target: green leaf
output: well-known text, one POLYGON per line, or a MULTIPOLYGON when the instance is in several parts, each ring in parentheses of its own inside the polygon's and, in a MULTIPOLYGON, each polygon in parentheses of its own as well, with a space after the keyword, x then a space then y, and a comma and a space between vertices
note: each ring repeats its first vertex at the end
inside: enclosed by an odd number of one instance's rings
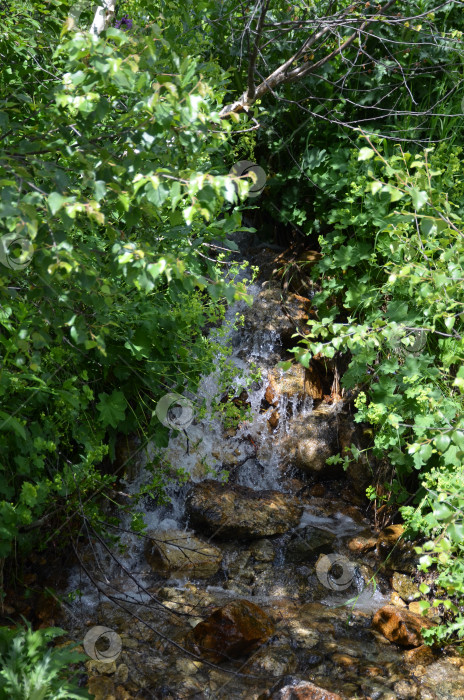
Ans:
POLYGON ((443 433, 434 439, 434 443, 437 449, 443 452, 447 449, 451 441, 449 434, 447 434, 443 433))
POLYGON ((374 157, 375 153, 376 152, 372 149, 368 147, 363 147, 359 150, 358 161, 364 161, 369 160, 374 157))
POLYGON ((420 210, 428 200, 428 196, 426 192, 422 190, 419 191, 414 187, 410 189, 410 192, 413 204, 416 210, 420 210))
POLYGON ((446 530, 448 534, 455 543, 460 544, 464 543, 464 524, 460 523, 459 524, 455 523, 451 523, 446 530))
POLYGON ((127 404, 124 394, 120 391, 114 390, 111 395, 109 395, 103 392, 98 395, 99 401, 97 408, 100 413, 102 423, 104 427, 110 426, 115 428, 125 419, 125 411, 127 404))
POLYGON ((53 216, 63 207, 67 200, 67 198, 56 192, 52 192, 48 197, 48 205, 53 216))
POLYGON ((3 411, 0 411, 0 432, 9 430, 14 432, 25 441, 28 438, 24 426, 13 416, 3 411))

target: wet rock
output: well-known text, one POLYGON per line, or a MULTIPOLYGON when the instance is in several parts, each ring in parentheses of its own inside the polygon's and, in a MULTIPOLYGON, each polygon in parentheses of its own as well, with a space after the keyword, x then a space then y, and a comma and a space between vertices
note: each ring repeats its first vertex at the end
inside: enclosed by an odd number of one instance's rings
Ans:
POLYGON ((274 548, 271 542, 267 539, 263 539, 252 543, 250 550, 256 561, 261 562, 272 562, 275 558, 276 553, 274 548))
POLYGON ((94 700, 116 700, 114 682, 106 676, 97 676, 89 678, 88 687, 89 693, 94 696, 94 700))
POLYGON ((445 659, 441 659, 427 666, 423 675, 421 675, 421 700, 458 700, 464 697, 464 674, 445 659))
POLYGON ((420 597, 420 593, 416 584, 406 575, 395 572, 392 578, 392 586, 393 588, 405 602, 410 602, 420 597))
POLYGON ((342 700, 341 696, 324 689, 308 681, 301 681, 294 684, 285 686, 271 695, 271 700, 342 700))
POLYGON ((323 484, 317 483, 319 484, 316 484, 312 487, 311 488, 309 492, 310 495, 316 498, 321 498, 325 496, 326 490, 323 484))
POLYGON ((284 345, 292 342, 292 336, 299 327, 304 330, 308 316, 308 311, 311 304, 310 300, 295 294, 289 293, 283 299, 281 286, 266 284, 255 297, 253 305, 245 310, 245 330, 252 334, 272 331, 279 335, 284 345))
POLYGON ((269 383, 267 387, 265 397, 268 402, 274 405, 277 405, 278 400, 284 397, 301 401, 307 398, 318 400, 323 399, 323 391, 322 382, 318 370, 314 367, 306 368, 299 364, 294 364, 285 372, 278 368, 271 371, 268 376, 269 383))
POLYGON ((268 419, 268 422, 271 428, 274 429, 278 426, 280 417, 280 413, 276 410, 274 410, 271 414, 268 419))
POLYGON ((347 670, 356 671, 359 665, 359 660, 352 656, 348 654, 338 653, 332 654, 332 660, 336 665, 341 667, 347 670))
POLYGON ((320 642, 320 634, 308 624, 308 622, 298 618, 290 621, 286 624, 286 629, 292 640, 299 648, 307 650, 314 648, 320 642))
POLYGON ((357 537, 353 537, 346 543, 349 550, 354 553, 359 554, 364 554, 374 549, 376 545, 376 539, 371 537, 355 536, 357 537))
POLYGON ((146 539, 145 555, 148 562, 154 571, 163 574, 189 575, 201 578, 207 578, 215 574, 221 565, 222 557, 221 551, 207 542, 201 540, 192 534, 178 530, 172 529, 164 532, 148 531, 147 535, 150 539, 146 539))
POLYGON ((327 465, 325 461, 337 451, 337 413, 333 406, 328 407, 324 405, 304 416, 293 420, 289 423, 287 435, 282 439, 281 446, 282 454, 285 454, 288 461, 293 463, 303 471, 323 480, 336 478, 344 475, 342 465, 327 465))
POLYGON ((386 605, 375 613, 372 623, 372 626, 386 637, 390 641, 402 646, 410 646, 417 647, 423 644, 423 640, 420 629, 433 627, 435 623, 419 615, 412 613, 408 610, 390 605, 386 605))
POLYGON ((217 609, 205 620, 197 625, 188 635, 188 643, 192 644, 195 652, 216 663, 229 658, 237 658, 248 653, 268 640, 274 632, 274 625, 270 617, 258 606, 246 600, 237 600, 217 609))
POLYGON ((401 538, 404 534, 404 527, 400 524, 394 524, 381 531, 378 537, 377 546, 377 553, 386 568, 392 570, 410 574, 415 573, 418 563, 418 555, 414 552, 413 545, 401 538))
POLYGON ((404 659, 407 664, 414 666, 428 666, 436 660, 436 656, 430 647, 425 645, 421 645, 421 646, 408 650, 404 652, 404 659))
POLYGON ((287 546, 286 555, 286 560, 291 563, 299 564, 308 561, 314 554, 321 553, 331 553, 336 537, 334 534, 313 526, 308 526, 303 528, 299 528, 292 533, 292 538, 287 546))
POLYGON ((308 437, 298 442, 295 458, 296 465, 304 471, 315 474, 320 478, 335 478, 335 476, 340 474, 340 469, 339 465, 331 465, 330 467, 326 464, 326 460, 333 454, 333 449, 330 443, 322 438, 312 437, 308 437))
POLYGON ((224 538, 258 538, 285 533, 297 525, 300 519, 303 508, 295 498, 276 491, 256 491, 248 487, 237 485, 226 485, 210 479, 194 485, 187 498, 186 509, 193 527, 206 529, 213 537, 224 538))
POLYGON ((245 666, 244 671, 253 675, 264 674, 269 677, 277 677, 294 672, 298 664, 297 658, 289 644, 279 644, 266 647, 255 653, 249 663, 245 666))
POLYGON ((399 524, 394 524, 385 528, 379 533, 378 540, 378 547, 386 547, 388 551, 393 547, 404 534, 405 530, 403 525, 399 524))
POLYGON ((413 682, 409 682, 405 680, 401 680, 394 685, 394 690, 396 697, 402 700, 414 700, 417 696, 417 686, 413 682))
POLYGON ((403 608, 407 607, 407 605, 404 601, 398 594, 395 590, 391 594, 390 599, 390 603, 395 606, 402 608, 403 608))
POLYGON ((268 383, 266 388, 264 397, 266 402, 274 406, 278 405, 279 394, 279 390, 277 386, 276 382, 272 374, 269 374, 268 379, 268 383))

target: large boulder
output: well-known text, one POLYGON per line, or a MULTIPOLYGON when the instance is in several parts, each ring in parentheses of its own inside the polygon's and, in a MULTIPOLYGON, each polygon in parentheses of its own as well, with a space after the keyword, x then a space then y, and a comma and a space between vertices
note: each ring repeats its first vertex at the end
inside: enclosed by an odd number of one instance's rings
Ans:
POLYGON ((187 637, 187 644, 198 654, 215 663, 232 658, 237 658, 247 654, 268 640, 274 632, 274 625, 271 619, 259 606, 246 600, 235 600, 216 610, 206 619, 194 627, 187 637))
POLYGON ((343 468, 339 465, 327 465, 326 460, 338 451, 337 424, 337 406, 322 405, 317 409, 305 416, 296 418, 289 423, 287 435, 282 439, 281 450, 289 462, 294 464, 301 470, 322 480, 343 477, 343 468))
POLYGON ((205 480, 194 485, 188 495, 186 503, 186 508, 192 527, 206 530, 211 536, 225 539, 242 537, 253 539, 282 534, 292 529, 299 523, 303 508, 295 498, 274 490, 256 491, 246 486, 223 484, 213 480, 205 480))
POLYGON ((391 605, 386 605, 377 611, 372 620, 372 626, 390 641, 402 646, 411 647, 418 647, 424 643, 421 633, 422 628, 428 629, 436 625, 434 622, 420 615, 413 613, 408 610, 391 605))
POLYGON ((222 561, 222 555, 221 551, 207 542, 201 540, 189 532, 172 529, 161 532, 148 530, 145 548, 145 557, 153 570, 164 575, 173 575, 184 576, 189 575, 200 578, 207 578, 217 573, 222 561))

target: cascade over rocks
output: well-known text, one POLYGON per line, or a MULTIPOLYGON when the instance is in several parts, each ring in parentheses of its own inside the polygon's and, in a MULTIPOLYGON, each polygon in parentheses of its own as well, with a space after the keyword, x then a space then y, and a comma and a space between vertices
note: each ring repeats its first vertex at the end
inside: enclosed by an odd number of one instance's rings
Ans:
POLYGON ((282 289, 279 285, 265 284, 255 297, 253 305, 244 312, 245 320, 245 329, 253 334, 265 331, 275 332, 280 338, 284 346, 293 344, 292 337, 298 327, 303 330, 306 324, 311 303, 309 299, 291 293, 286 295, 284 300, 282 289))
POLYGON ((274 490, 256 491, 246 486, 225 484, 212 480, 207 480, 194 484, 187 497, 186 508, 190 523, 196 529, 205 529, 212 537, 223 538, 261 538, 285 533, 295 527, 299 522, 303 508, 296 498, 274 490))

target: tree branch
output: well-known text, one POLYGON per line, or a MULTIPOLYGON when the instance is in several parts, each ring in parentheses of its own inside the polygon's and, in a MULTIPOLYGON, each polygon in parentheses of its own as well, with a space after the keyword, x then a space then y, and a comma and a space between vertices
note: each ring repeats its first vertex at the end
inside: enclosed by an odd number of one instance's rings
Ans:
MULTIPOLYGON (((394 4, 397 0, 388 0, 384 6, 379 8, 375 13, 361 23, 360 28, 356 28, 351 36, 329 54, 314 64, 298 66, 289 72, 289 68, 312 46, 332 30, 332 24, 335 18, 338 24, 346 17, 351 8, 332 18, 332 23, 326 25, 306 39, 297 51, 286 61, 261 82, 257 88, 254 87, 250 95, 250 66, 248 88, 237 101, 224 107, 219 116, 224 117, 233 112, 246 111, 260 98, 280 85, 298 80, 315 71, 346 49, 354 40, 362 32, 382 15, 394 4)), ((251 67, 254 76, 256 59, 251 67)), ((259 36, 254 48, 258 51, 259 36)))
POLYGON ((270 0, 262 0, 262 7, 256 31, 256 35, 253 49, 250 54, 248 69, 248 84, 247 99, 248 101, 253 100, 255 93, 255 85, 254 80, 255 70, 261 36, 265 19, 269 6, 270 0))

